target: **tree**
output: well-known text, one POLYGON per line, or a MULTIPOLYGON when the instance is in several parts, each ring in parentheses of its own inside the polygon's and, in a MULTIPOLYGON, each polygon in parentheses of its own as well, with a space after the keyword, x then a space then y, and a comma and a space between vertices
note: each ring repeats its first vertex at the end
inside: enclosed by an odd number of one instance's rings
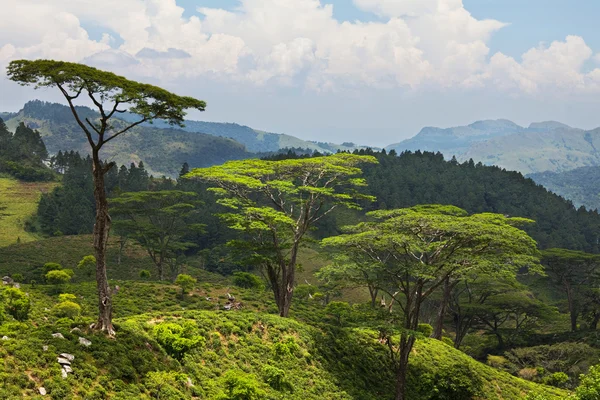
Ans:
POLYGON ((179 286, 182 290, 181 295, 182 300, 184 299, 185 295, 186 292, 193 288, 197 281, 196 279, 189 275, 185 274, 179 274, 175 280, 175 284, 179 286))
POLYGON ((281 160, 277 161, 258 160, 231 161, 219 166, 194 170, 187 176, 197 178, 214 186, 213 191, 220 196, 219 203, 233 210, 221 215, 231 228, 239 230, 246 234, 247 240, 231 242, 233 246, 238 245, 248 257, 247 262, 262 267, 273 291, 280 316, 287 317, 290 309, 295 283, 295 275, 299 248, 306 239, 305 235, 319 221, 337 207, 359 208, 359 200, 374 200, 371 196, 361 194, 356 190, 365 185, 364 179, 356 177, 361 174, 360 164, 377 162, 373 157, 339 153, 331 156, 281 160))
POLYGON ((67 283, 70 282, 73 276, 73 271, 68 269, 63 269, 61 270, 53 270, 48 272, 45 276, 46 282, 50 284, 55 285, 58 287, 67 283))
POLYGON ((195 244, 185 240, 185 235, 192 231, 201 231, 205 226, 201 224, 188 224, 187 219, 195 210, 200 203, 195 193, 178 191, 138 192, 124 193, 120 196, 111 200, 111 212, 120 218, 114 221, 115 229, 121 234, 134 239, 143 246, 156 266, 160 280, 165 279, 164 266, 170 266, 170 278, 174 281, 179 271, 179 258, 185 250, 195 246, 195 244))
POLYGON ((19 289, 10 287, 12 288, 6 288, 2 293, 5 303, 5 308, 6 312, 18 321, 25 321, 28 317, 31 306, 30 301, 28 295, 19 289))
POLYGON ((7 74, 10 79, 24 86, 34 85, 34 88, 57 87, 65 98, 76 121, 86 136, 92 153, 93 167, 94 197, 96 205, 96 215, 93 234, 96 262, 96 274, 99 314, 95 328, 114 336, 111 295, 106 272, 106 250, 111 225, 105 188, 105 176, 115 164, 103 162, 100 155, 103 146, 140 124, 162 118, 172 125, 182 125, 186 109, 192 108, 202 111, 206 108, 206 102, 189 97, 178 96, 158 87, 129 80, 123 77, 80 64, 49 60, 14 60, 7 66, 7 74), (82 118, 73 102, 85 92, 100 114, 97 119, 82 118), (140 116, 136 122, 128 123, 112 119, 116 114, 127 112, 140 116))
POLYGON ((579 251, 555 248, 542 251, 542 262, 549 277, 554 286, 563 290, 567 298, 567 306, 570 317, 571 329, 574 332, 577 328, 577 320, 579 315, 582 311, 584 294, 589 287, 597 280, 597 271, 600 264, 600 256, 579 251))
POLYGON ((399 344, 392 344, 392 334, 385 335, 392 361, 396 370, 396 400, 405 400, 406 376, 409 357, 414 344, 423 302, 443 286, 450 276, 465 276, 474 272, 514 276, 520 267, 528 266, 534 271, 539 262, 535 241, 523 231, 513 225, 509 218, 496 214, 476 214, 469 216, 465 211, 453 206, 425 205, 404 209, 367 213, 374 221, 360 223, 344 229, 347 233, 322 240, 324 246, 344 254, 362 265, 376 265, 381 271, 378 287, 400 307, 402 315, 399 325, 400 331, 399 344))

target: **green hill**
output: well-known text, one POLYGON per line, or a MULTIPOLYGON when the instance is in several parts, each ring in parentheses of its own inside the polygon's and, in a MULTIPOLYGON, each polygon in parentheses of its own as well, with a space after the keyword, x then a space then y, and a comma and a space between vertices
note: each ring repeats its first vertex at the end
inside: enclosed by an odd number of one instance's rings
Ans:
MULTIPOLYGON (((269 302, 265 293, 239 290, 230 291, 245 305, 242 311, 214 311, 226 293, 223 286, 205 283, 181 300, 178 288, 165 284, 115 281, 110 284, 120 286, 114 298, 117 338, 111 339, 87 329, 94 313, 94 287, 91 283, 65 286, 63 291, 75 294, 84 314, 74 319, 58 319, 53 310, 58 301, 49 286, 25 287, 33 304, 29 323, 7 322, 0 326, 0 356, 4 360, 0 367, 0 398, 38 398, 40 387, 53 399, 152 399, 339 399, 384 400, 393 398, 394 376, 388 364, 387 348, 378 342, 376 332, 362 328, 339 327, 329 324, 321 307, 311 308, 312 319, 322 319, 322 323, 305 321, 300 314, 296 319, 285 319, 266 313, 272 310, 255 307, 269 302), (56 357, 63 353, 75 356, 69 365, 72 370, 64 380, 56 357), (168 331, 181 338, 178 347, 171 347, 168 331), (90 340, 90 346, 81 345, 79 338, 90 340), (246 393, 249 397, 235 397, 234 392, 246 393), (59 332, 64 338, 53 338, 59 332)), ((417 343, 411 363, 409 382, 409 398, 414 400, 443 398, 444 394, 469 393, 481 399, 521 399, 530 391, 544 393, 549 400, 566 398, 567 392, 532 383, 493 369, 438 341, 422 338, 417 343)))
POLYGON ((595 166, 591 167, 583 167, 568 171, 558 173, 554 172, 545 172, 527 175, 537 183, 542 185, 552 192, 557 194, 572 201, 576 207, 584 206, 589 209, 594 210, 600 210, 600 166, 595 166))

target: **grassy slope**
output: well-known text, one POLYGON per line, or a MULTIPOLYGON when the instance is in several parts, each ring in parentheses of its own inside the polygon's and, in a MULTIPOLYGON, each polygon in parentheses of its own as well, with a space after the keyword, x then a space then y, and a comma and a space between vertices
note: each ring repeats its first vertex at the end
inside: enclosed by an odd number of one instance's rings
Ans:
POLYGON ((22 242, 30 242, 37 239, 36 236, 24 230, 25 221, 36 212, 38 202, 42 192, 50 191, 58 183, 27 183, 7 178, 0 178, 0 207, 8 207, 2 212, 8 215, 0 219, 0 248, 15 243, 19 237, 22 242))
MULTIPOLYGON (((309 324, 272 315, 272 304, 267 293, 236 290, 231 292, 246 305, 243 311, 232 312, 214 311, 219 302, 223 303, 227 287, 216 284, 202 284, 181 302, 176 287, 160 283, 113 282, 121 287, 115 298, 115 312, 118 335, 116 342, 86 330, 94 313, 94 285, 89 283, 66 286, 63 290, 76 294, 83 306, 84 316, 76 322, 56 319, 47 309, 57 303, 50 287, 25 285, 33 304, 30 321, 22 324, 8 322, 0 326, 0 336, 6 335, 10 339, 0 341, 0 381, 0 398, 35 397, 38 386, 44 386, 54 399, 91 398, 150 399, 151 389, 148 373, 156 370, 182 372, 195 386, 187 389, 183 383, 175 385, 186 398, 216 399, 225 389, 223 374, 230 370, 244 371, 267 394, 260 399, 346 399, 385 400, 393 397, 393 375, 387 367, 386 347, 378 343, 376 333, 362 328, 339 328, 324 324, 309 324), (204 346, 191 352, 179 362, 167 355, 157 341, 153 332, 155 325, 167 322, 184 323, 190 323, 195 333, 206 338, 204 346), (265 364, 285 370, 285 377, 293 389, 275 390, 266 383, 265 364), (56 357, 61 351, 75 355, 72 374, 65 380, 61 379, 56 357), (90 339, 93 344, 89 349, 77 344, 80 336, 90 339), (66 339, 53 339, 51 333, 61 332, 66 339), (73 327, 79 327, 81 332, 70 332, 73 327), (291 342, 290 352, 285 346, 291 342)), ((539 390, 552 399, 566 399, 566 392, 524 381, 479 363, 452 348, 434 340, 424 339, 418 342, 411 361, 410 398, 414 400, 433 399, 431 391, 424 389, 444 378, 444 368, 460 368, 462 376, 481 386, 480 399, 521 399, 531 390, 539 390)), ((316 305, 310 313, 325 319, 322 309, 316 305)), ((163 393, 162 398, 181 398, 163 393)))

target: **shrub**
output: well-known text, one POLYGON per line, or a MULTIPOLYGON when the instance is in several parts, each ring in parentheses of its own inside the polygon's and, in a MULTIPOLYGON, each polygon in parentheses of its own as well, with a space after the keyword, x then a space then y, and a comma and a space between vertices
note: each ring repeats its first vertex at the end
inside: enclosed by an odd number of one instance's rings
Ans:
POLYGON ((158 371, 156 372, 149 372, 146 376, 145 381, 145 385, 153 398, 162 399, 184 400, 188 398, 185 393, 187 377, 186 375, 172 371, 158 371))
POLYGON ((58 296, 60 302, 64 302, 68 301, 75 302, 77 299, 76 295, 68 293, 63 293, 58 296))
POLYGON ((62 270, 62 266, 60 264, 52 262, 51 262, 44 264, 43 268, 44 274, 45 276, 48 272, 58 270, 62 270))
POLYGON ((317 287, 312 285, 304 284, 302 284, 295 287, 294 292, 294 297, 298 299, 305 300, 307 300, 309 297, 314 295, 317 291, 317 287))
POLYGON ((261 400, 266 398, 266 392, 260 388, 259 384, 254 375, 246 374, 240 371, 231 370, 224 374, 222 380, 226 389, 224 394, 218 397, 218 400, 261 400))
POLYGON ((352 309, 348 303, 344 302, 336 301, 332 301, 325 307, 325 312, 335 317, 338 325, 342 325, 342 319, 350 316, 352 309))
POLYGON ((418 326, 417 331, 421 333, 426 337, 430 337, 431 336, 433 332, 433 328, 430 324, 424 323, 419 323, 418 326))
POLYGON ((19 273, 12 274, 12 279, 16 282, 22 283, 24 279, 23 275, 19 273))
POLYGON ((182 300, 184 297, 186 292, 193 288, 197 280, 191 276, 186 274, 179 274, 176 279, 175 282, 176 285, 180 286, 182 291, 181 294, 182 300))
POLYGON ((542 382, 548 385, 557 387, 562 388, 566 387, 568 382, 570 378, 569 377, 566 373, 562 372, 557 372, 543 378, 542 382))
POLYGON ((256 275, 251 273, 245 272, 235 272, 233 275, 233 284, 241 288, 252 289, 260 289, 264 288, 264 284, 262 280, 256 275))
POLYGON ((149 270, 141 270, 139 273, 139 277, 142 279, 149 279, 151 276, 151 274, 149 270))
POLYGON ((30 301, 28 297, 24 292, 19 289, 15 288, 8 288, 3 291, 3 297, 5 301, 5 308, 6 312, 14 318, 19 321, 25 321, 28 317, 31 306, 30 301))
POLYGON ((276 367, 268 365, 265 365, 262 370, 263 379, 269 386, 276 390, 281 391, 288 390, 293 392, 293 387, 286 377, 285 371, 276 367))
POLYGON ((46 282, 50 284, 56 285, 60 285, 68 283, 71 279, 73 275, 72 270, 50 270, 45 276, 46 282))
POLYGON ((71 301, 64 301, 54 306, 54 313, 59 317, 64 317, 73 319, 81 314, 81 306, 78 304, 71 301))
POLYGON ((596 400, 600 399, 600 365, 590 367, 588 374, 580 376, 580 384, 577 388, 575 392, 575 398, 578 400, 596 400))
POLYGON ((154 328, 154 335, 159 343, 160 343, 168 354, 180 360, 183 358, 184 354, 194 348, 200 347, 205 344, 205 340, 202 336, 195 334, 193 324, 187 321, 184 326, 174 323, 161 323, 154 328))

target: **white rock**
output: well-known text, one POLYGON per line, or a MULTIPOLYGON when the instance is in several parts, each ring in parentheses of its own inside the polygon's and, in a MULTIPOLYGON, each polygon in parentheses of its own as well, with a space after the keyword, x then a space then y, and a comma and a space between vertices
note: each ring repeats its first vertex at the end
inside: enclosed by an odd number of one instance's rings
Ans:
POLYGON ((43 351, 48 351, 48 347, 49 348, 47 345, 43 345, 43 351))
POLYGON ((75 357, 74 355, 67 353, 61 353, 59 356, 70 361, 73 361, 75 357))
POLYGON ((72 329, 71 330, 70 332, 72 333, 75 332, 81 332, 80 328, 76 327, 72 329))
POLYGON ((70 361, 64 358, 60 357, 58 357, 57 362, 62 365, 70 365, 71 363, 70 361))
POLYGON ((2 340, 8 340, 11 339, 7 336, 4 336, 3 335, 2 340))
POLYGON ((47 393, 46 389, 44 387, 40 387, 38 390, 41 396, 42 395, 46 395, 47 393))
POLYGON ((64 339, 64 336, 60 333, 55 333, 51 335, 53 336, 51 337, 55 338, 64 339))
POLYGON ((63 365, 62 367, 64 371, 65 371, 68 373, 74 372, 73 371, 71 367, 67 365, 63 365))
POLYGON ((67 372, 63 369, 61 369, 61 375, 63 379, 66 379, 67 377, 67 372))
POLYGON ((92 343, 92 342, 83 337, 79 337, 79 343, 87 347, 89 347, 92 343))

